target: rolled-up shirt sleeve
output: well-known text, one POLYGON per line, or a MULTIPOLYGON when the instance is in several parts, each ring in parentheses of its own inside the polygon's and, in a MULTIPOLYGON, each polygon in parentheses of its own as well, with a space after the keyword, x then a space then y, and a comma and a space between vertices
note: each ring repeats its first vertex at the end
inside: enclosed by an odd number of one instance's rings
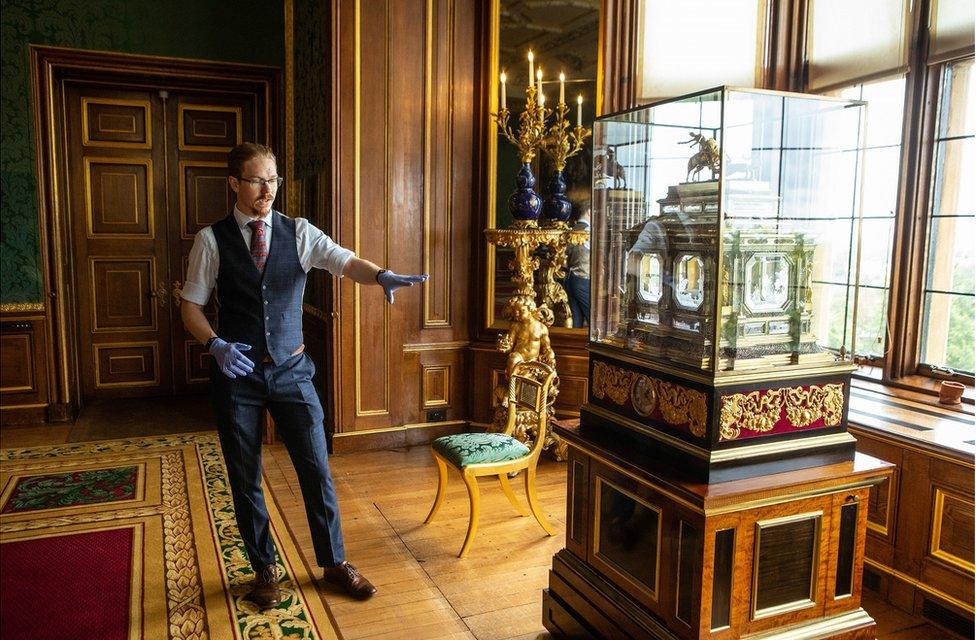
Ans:
POLYGON ((325 269, 335 276, 341 277, 346 264, 356 256, 354 252, 341 246, 335 242, 326 234, 303 218, 296 218, 296 233, 298 244, 298 251, 301 263, 306 272, 313 268, 325 269))
POLYGON ((196 234, 188 261, 187 279, 183 287, 181 295, 182 299, 204 306, 207 304, 216 285, 217 275, 219 267, 219 257, 212 229, 207 227, 196 234))

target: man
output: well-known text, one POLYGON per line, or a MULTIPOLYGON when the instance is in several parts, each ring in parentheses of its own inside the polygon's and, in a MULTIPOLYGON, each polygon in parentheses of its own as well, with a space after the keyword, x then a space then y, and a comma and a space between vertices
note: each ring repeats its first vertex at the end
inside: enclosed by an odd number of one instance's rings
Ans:
POLYGON ((302 328, 302 299, 308 270, 319 267, 362 284, 381 285, 390 304, 396 289, 425 281, 427 276, 402 276, 381 268, 340 246, 304 218, 291 219, 271 208, 282 179, 278 176, 275 156, 269 147, 246 142, 230 151, 228 159, 229 185, 236 194, 235 210, 222 220, 198 232, 191 250, 181 309, 185 328, 213 354, 212 397, 220 441, 230 480, 238 526, 256 578, 248 598, 264 609, 281 603, 278 568, 261 481, 261 440, 264 409, 269 409, 298 474, 318 564, 325 568, 324 578, 359 599, 374 595, 376 588, 346 560, 335 490, 328 464, 322 408, 311 379, 316 368, 304 351, 302 328), (215 288, 219 309, 216 330, 211 326, 202 310, 215 288))
MULTIPOLYGON (((587 327, 589 321, 590 301, 590 239, 588 238, 583 245, 572 245, 567 248, 567 275, 564 282, 573 319, 573 328, 587 327)), ((580 214, 572 229, 590 232, 590 220, 591 200, 587 197, 577 204, 580 214)))

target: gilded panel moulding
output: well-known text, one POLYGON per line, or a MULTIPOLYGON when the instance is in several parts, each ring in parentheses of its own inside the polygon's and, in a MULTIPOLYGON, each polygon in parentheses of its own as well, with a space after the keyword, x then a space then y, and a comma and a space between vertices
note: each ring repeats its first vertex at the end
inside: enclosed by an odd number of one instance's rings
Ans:
POLYGON ((698 437, 703 437, 706 431, 707 411, 706 397, 704 393, 686 388, 672 383, 660 380, 654 380, 660 400, 660 411, 666 422, 673 425, 688 424, 692 434, 698 437))
POLYGON ((618 405, 624 406, 630 401, 636 412, 643 416, 649 416, 657 409, 665 422, 674 426, 688 424, 692 434, 702 438, 706 433, 708 411, 706 394, 669 382, 653 378, 594 360, 592 385, 594 397, 601 400, 607 397, 618 405))
POLYGON ((25 302, 23 303, 4 303, 0 304, 0 313, 13 313, 36 312, 40 312, 45 310, 44 302, 25 302))
POLYGON ((766 433, 773 430, 781 422, 784 409, 788 428, 804 428, 822 419, 824 427, 840 426, 843 415, 843 384, 828 384, 805 387, 790 387, 722 396, 720 416, 720 439, 725 440, 735 440, 740 436, 742 429, 756 433, 766 433))

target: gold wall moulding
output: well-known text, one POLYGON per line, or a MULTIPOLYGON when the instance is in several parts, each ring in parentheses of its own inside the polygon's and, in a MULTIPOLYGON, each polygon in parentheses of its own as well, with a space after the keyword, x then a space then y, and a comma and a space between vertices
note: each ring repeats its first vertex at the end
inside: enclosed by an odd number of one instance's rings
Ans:
POLYGON ((637 413, 647 416, 654 412, 652 397, 656 399, 656 406, 665 422, 674 426, 687 424, 692 434, 698 437, 704 437, 707 427, 708 404, 705 393, 598 361, 594 361, 592 387, 594 397, 601 400, 607 397, 618 405, 625 406, 629 400, 637 413))
POLYGON ((17 303, 0 303, 0 313, 6 314, 32 312, 43 312, 45 309, 45 304, 42 302, 19 302, 17 303))
POLYGON ((842 423, 844 390, 842 384, 833 384, 788 387, 745 393, 723 395, 721 400, 720 421, 720 440, 735 440, 740 436, 742 429, 756 433, 766 433, 772 430, 780 420, 785 407, 786 418, 791 428, 806 428, 822 418, 824 427, 838 426, 842 423))

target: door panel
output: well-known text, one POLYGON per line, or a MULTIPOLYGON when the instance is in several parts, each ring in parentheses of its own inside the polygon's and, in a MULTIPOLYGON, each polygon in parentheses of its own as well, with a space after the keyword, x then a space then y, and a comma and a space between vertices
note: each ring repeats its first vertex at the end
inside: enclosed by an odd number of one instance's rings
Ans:
POLYGON ((180 160, 178 168, 179 187, 180 239, 192 241, 197 232, 223 218, 232 210, 235 200, 235 195, 229 186, 227 178, 227 162, 222 162, 191 160, 180 160))
POLYGON ((86 200, 86 214, 88 238, 117 239, 132 238, 153 239, 154 231, 155 206, 152 197, 153 189, 152 162, 148 159, 100 157, 84 157, 86 200))
POLYGON ((90 257, 91 273, 91 283, 92 333, 144 331, 156 331, 158 327, 158 316, 156 303, 158 299, 163 314, 167 313, 165 296, 159 299, 155 284, 157 271, 154 257, 132 258, 90 257))
MULTIPOLYGON (((167 146, 169 150, 168 181, 172 206, 168 229, 171 238, 169 258, 172 265, 180 267, 173 270, 174 289, 185 282, 189 255, 196 232, 225 217, 232 209, 236 198, 227 181, 227 153, 240 142, 256 140, 255 95, 213 94, 198 92, 170 92, 166 106, 167 122, 175 122, 176 126, 167 128, 167 146)), ((175 393, 185 393, 205 390, 209 380, 208 371, 210 356, 183 327, 181 323, 172 323, 172 343, 180 347, 173 350, 175 393)), ((216 329, 216 306, 212 299, 205 308, 204 312, 216 329)))
POLYGON ((151 104, 148 100, 82 96, 83 142, 85 146, 149 149, 152 147, 151 104))
POLYGON ((160 363, 159 344, 155 342, 133 343, 97 344, 93 345, 95 365, 96 387, 101 390, 131 388, 143 388, 149 386, 158 386, 160 382, 160 363))
POLYGON ((83 395, 86 399, 164 394, 172 389, 172 376, 167 354, 171 351, 171 318, 166 285, 169 272, 165 208, 165 159, 161 137, 164 110, 157 96, 147 91, 123 90, 66 82, 65 106, 68 147, 68 184, 78 316, 79 342, 78 354, 83 395))
POLYGON ((179 127, 179 151, 228 152, 235 146, 243 141, 243 105, 228 105, 186 102, 184 97, 177 103, 179 127))
MULTIPOLYGON (((183 327, 180 317, 178 290, 185 281, 189 255, 196 233, 227 215, 236 199, 227 182, 226 152, 244 140, 268 140, 267 126, 258 116, 266 107, 255 93, 211 92, 192 89, 132 90, 110 85, 65 81, 68 190, 74 274, 77 288, 79 344, 78 354, 83 399, 176 394, 205 391, 209 384, 209 354, 183 327)), ((213 323, 216 319, 216 307, 212 300, 203 310, 213 323)))

